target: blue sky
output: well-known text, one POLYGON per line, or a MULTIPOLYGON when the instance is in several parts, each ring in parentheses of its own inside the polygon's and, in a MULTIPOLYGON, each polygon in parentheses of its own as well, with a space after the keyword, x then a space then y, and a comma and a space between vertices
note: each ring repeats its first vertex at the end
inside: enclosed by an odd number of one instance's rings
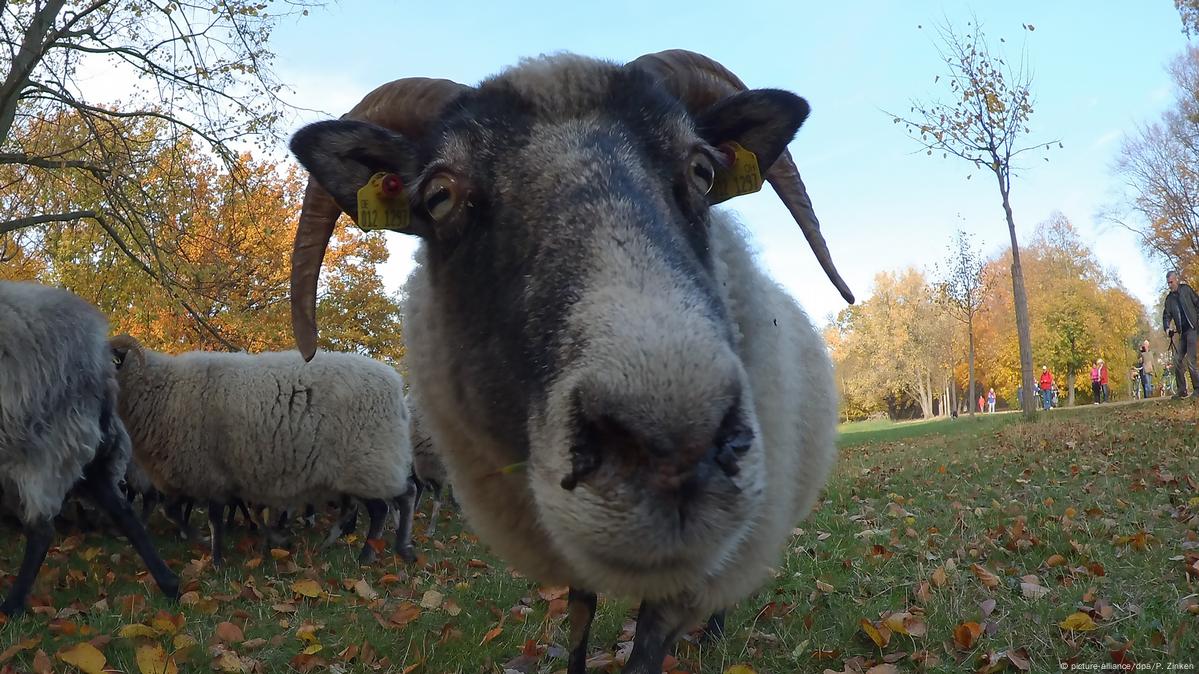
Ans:
MULTIPOLYGON (((1131 235, 1101 218, 1105 208, 1121 206, 1120 185, 1112 169, 1123 135, 1154 119, 1171 104, 1172 89, 1165 67, 1187 44, 1171 0, 1124 2, 649 3, 618 0, 601 3, 398 3, 343 0, 280 26, 273 40, 279 77, 294 89, 288 100, 319 111, 298 116, 295 125, 341 114, 376 85, 404 76, 447 77, 470 85, 526 57, 564 50, 623 62, 647 52, 680 47, 702 52, 727 65, 752 87, 788 88, 808 99, 814 111, 790 147, 808 187, 837 265, 859 298, 867 297, 875 272, 911 265, 929 266, 943 254, 955 228, 966 228, 990 254, 1007 245, 1006 227, 993 177, 985 172, 966 180, 970 167, 959 160, 927 157, 882 110, 905 112, 911 99, 943 95, 933 76, 943 73, 933 42, 935 24, 947 19, 959 25, 976 18, 1013 58, 1024 44, 1033 69, 1036 104, 1031 139, 1063 141, 1046 162, 1031 154, 1014 182, 1012 199, 1019 238, 1027 242, 1036 224, 1059 209, 1079 228, 1100 259, 1133 294, 1150 306, 1165 286, 1160 268, 1147 262, 1131 235)), ((793 222, 769 189, 728 202, 753 232, 762 262, 819 322, 845 305, 815 261, 793 222)), ((400 285, 411 266, 412 240, 388 234, 394 257, 383 272, 390 288, 400 285)))

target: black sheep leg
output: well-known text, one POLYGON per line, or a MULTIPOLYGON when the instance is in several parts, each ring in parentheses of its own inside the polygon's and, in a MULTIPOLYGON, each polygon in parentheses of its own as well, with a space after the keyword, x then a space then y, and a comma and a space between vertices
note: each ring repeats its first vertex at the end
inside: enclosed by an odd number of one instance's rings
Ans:
POLYGON ((395 498, 394 502, 397 512, 396 543, 395 542, 396 551, 405 562, 413 562, 416 558, 411 539, 413 526, 414 504, 417 481, 410 477, 408 490, 402 495, 395 498))
POLYGON ((54 536, 54 528, 51 519, 41 519, 24 525, 25 543, 24 555, 17 576, 8 596, 0 606, 0 613, 13 618, 23 612, 34 582, 47 554, 54 536))
POLYGON ((597 604, 597 597, 594 593, 571 587, 568 596, 568 612, 570 628, 570 646, 567 674, 585 674, 590 629, 593 622, 597 604))
POLYGON ((163 593, 174 600, 179 597, 179 579, 167 566, 151 542, 145 529, 128 502, 119 495, 116 488, 103 469, 98 469, 85 476, 84 487, 87 494, 100 509, 106 512, 142 559, 151 575, 163 593))
POLYGON ((376 559, 377 555, 371 541, 379 539, 382 533, 388 509, 387 503, 381 499, 363 499, 369 518, 369 525, 367 538, 359 558, 360 564, 370 564, 376 559))
POLYGON ((222 554, 224 531, 224 521, 222 516, 224 512, 225 504, 221 502, 209 500, 208 505, 208 513, 211 541, 211 549, 212 563, 214 567, 220 568, 224 562, 222 554))

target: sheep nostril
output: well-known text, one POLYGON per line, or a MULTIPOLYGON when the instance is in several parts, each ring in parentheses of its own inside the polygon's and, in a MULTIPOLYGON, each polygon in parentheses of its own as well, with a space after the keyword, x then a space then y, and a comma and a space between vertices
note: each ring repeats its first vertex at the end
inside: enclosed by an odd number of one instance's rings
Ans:
POLYGON ((744 422, 739 405, 734 405, 726 414, 717 433, 714 446, 713 460, 727 476, 736 476, 739 472, 739 459, 747 453, 752 446, 754 438, 754 431, 744 422))

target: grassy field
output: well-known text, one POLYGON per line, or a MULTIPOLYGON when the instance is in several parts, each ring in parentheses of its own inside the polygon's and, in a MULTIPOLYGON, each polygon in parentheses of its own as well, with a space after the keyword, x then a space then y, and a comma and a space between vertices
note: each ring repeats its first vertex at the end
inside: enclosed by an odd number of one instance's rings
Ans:
MULTIPOLYGON (((1199 436, 1194 405, 1155 401, 1136 405, 1057 410, 1029 425, 1013 414, 978 419, 845 429, 841 459, 819 509, 797 529, 772 585, 736 607, 724 642, 702 647, 689 636, 663 671, 720 674, 742 664, 757 672, 1058 671, 1060 662, 1099 666, 1114 661, 1199 667, 1199 436)), ((170 564, 185 577, 187 594, 178 606, 162 600, 129 547, 100 533, 60 538, 35 588, 35 609, 0 628, 0 671, 75 671, 65 662, 98 651, 111 671, 155 671, 154 657, 169 658, 179 671, 480 672, 556 672, 565 668, 565 597, 561 588, 543 588, 509 570, 467 533, 449 508, 433 541, 420 536, 421 559, 411 566, 389 555, 368 568, 354 563, 358 540, 321 553, 314 548, 323 531, 306 532, 290 550, 259 558, 252 536, 237 532, 225 571, 208 567, 202 542, 180 542, 159 517, 150 526, 170 564)), ((594 671, 617 671, 630 645, 633 605, 602 597, 592 645, 594 671)), ((2 529, 0 573, 13 573, 19 561, 20 536, 2 529)))

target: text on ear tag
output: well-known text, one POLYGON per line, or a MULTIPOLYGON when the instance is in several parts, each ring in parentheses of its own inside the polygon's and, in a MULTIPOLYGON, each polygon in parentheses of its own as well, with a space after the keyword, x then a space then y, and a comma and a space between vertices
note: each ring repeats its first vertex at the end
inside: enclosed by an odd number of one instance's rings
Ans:
POLYGON ((710 204, 719 203, 734 197, 757 192, 761 189, 763 182, 755 153, 734 142, 721 144, 720 149, 732 157, 729 167, 717 171, 713 184, 708 193, 710 204))
POLYGON ((357 213, 356 224, 364 231, 385 230, 404 231, 409 227, 410 217, 408 199, 401 180, 395 173, 377 172, 357 193, 357 213))

